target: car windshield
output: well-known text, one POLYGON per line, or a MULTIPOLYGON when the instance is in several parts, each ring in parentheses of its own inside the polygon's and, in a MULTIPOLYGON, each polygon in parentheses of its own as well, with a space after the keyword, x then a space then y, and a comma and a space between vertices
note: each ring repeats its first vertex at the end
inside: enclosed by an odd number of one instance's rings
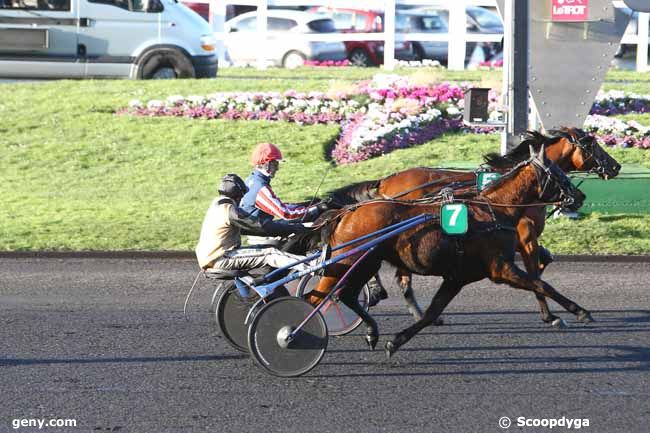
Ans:
POLYGON ((502 27, 502 21, 498 15, 487 10, 480 8, 472 8, 471 13, 473 17, 481 27, 502 27))
POLYGON ((311 31, 321 33, 331 33, 336 32, 334 21, 331 19, 319 19, 317 20, 310 21, 307 25, 311 31))

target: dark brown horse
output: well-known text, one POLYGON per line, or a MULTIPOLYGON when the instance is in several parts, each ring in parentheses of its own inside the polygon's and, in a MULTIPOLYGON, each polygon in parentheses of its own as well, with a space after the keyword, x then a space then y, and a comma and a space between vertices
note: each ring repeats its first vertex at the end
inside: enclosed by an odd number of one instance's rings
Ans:
MULTIPOLYGON (((361 316, 368 327, 366 340, 373 349, 378 339, 377 323, 358 304, 358 294, 362 287, 379 269, 383 260, 411 273, 442 276, 444 280, 423 317, 412 326, 398 334, 385 348, 389 355, 424 327, 432 324, 462 287, 487 277, 496 283, 504 283, 551 298, 583 322, 592 321, 589 312, 560 294, 547 283, 520 270, 514 263, 516 239, 515 227, 528 205, 563 200, 568 208, 577 209, 583 202, 584 196, 555 164, 544 159, 543 147, 540 152, 520 164, 467 203, 469 214, 469 232, 462 236, 445 235, 437 223, 426 223, 406 231, 381 243, 351 275, 339 296, 342 301, 361 316)), ((440 202, 415 204, 392 200, 379 200, 357 206, 354 210, 341 211, 340 216, 332 221, 324 234, 332 247, 420 214, 439 215, 440 202)), ((348 258, 327 268, 315 291, 311 292, 308 301, 315 305, 350 268, 355 258, 348 258)), ((341 254, 347 249, 342 249, 333 255, 341 254)))
MULTIPOLYGON (((544 144, 547 158, 554 162, 565 172, 575 171, 596 172, 602 179, 608 179, 616 176, 620 169, 619 163, 600 147, 595 138, 576 128, 551 131, 552 136, 545 136, 535 132, 530 132, 526 140, 506 155, 490 154, 485 156, 486 164, 495 171, 504 172, 528 157, 530 145, 537 150, 544 144)), ((428 195, 438 193, 443 187, 453 187, 455 195, 471 196, 477 193, 476 187, 477 173, 419 167, 400 172, 380 180, 360 183, 333 192, 332 197, 335 201, 347 204, 377 198, 396 198, 402 200, 416 200, 428 195)), ((550 253, 539 245, 538 240, 545 226, 545 207, 540 207, 528 208, 516 225, 517 235, 517 249, 521 255, 527 272, 534 277, 540 276, 546 266, 552 260, 550 253)), ((421 319, 421 311, 413 296, 411 273, 398 267, 396 274, 397 281, 407 303, 408 308, 416 320, 421 319)), ((557 317, 551 314, 545 299, 542 295, 536 294, 542 320, 547 323, 561 324, 557 317)))

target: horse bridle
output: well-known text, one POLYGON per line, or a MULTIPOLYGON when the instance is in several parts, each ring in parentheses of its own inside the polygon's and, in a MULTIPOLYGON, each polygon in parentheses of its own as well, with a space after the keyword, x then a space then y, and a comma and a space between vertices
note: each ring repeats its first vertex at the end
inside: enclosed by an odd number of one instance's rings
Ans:
POLYGON ((531 157, 526 163, 532 162, 536 175, 537 181, 541 188, 538 197, 541 201, 550 201, 553 199, 546 197, 547 189, 552 185, 556 187, 559 192, 559 199, 562 208, 569 207, 575 203, 575 193, 577 189, 563 171, 554 163, 547 165, 535 157, 531 157))
POLYGON ((585 163, 593 159, 596 163, 596 166, 590 169, 589 172, 597 174, 600 176, 604 177, 608 168, 610 168, 603 155, 597 156, 596 153, 596 147, 597 141, 595 137, 590 135, 585 135, 579 138, 577 138, 569 134, 570 142, 576 145, 586 157, 582 160, 585 163))

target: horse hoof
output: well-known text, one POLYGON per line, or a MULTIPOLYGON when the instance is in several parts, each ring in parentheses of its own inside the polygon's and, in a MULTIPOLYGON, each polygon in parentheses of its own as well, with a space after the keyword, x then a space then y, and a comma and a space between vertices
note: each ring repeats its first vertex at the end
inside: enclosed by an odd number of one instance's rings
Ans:
POLYGON ((366 335, 364 339, 371 350, 374 350, 378 341, 378 337, 376 336, 366 335))
POLYGON ((588 311, 584 311, 580 313, 579 313, 577 317, 577 321, 581 323, 586 324, 594 322, 594 320, 591 315, 588 311))
POLYGON ((547 324, 551 324, 557 320, 562 320, 557 317, 558 316, 551 316, 553 315, 546 317, 542 317, 542 321, 547 324))
POLYGON ((552 321, 551 324, 551 325, 557 329, 562 330, 567 329, 568 327, 567 323, 562 319, 560 318, 558 318, 552 321))
POLYGON ((390 341, 385 344, 385 352, 388 359, 390 359, 393 353, 395 353, 397 349, 394 344, 390 341))

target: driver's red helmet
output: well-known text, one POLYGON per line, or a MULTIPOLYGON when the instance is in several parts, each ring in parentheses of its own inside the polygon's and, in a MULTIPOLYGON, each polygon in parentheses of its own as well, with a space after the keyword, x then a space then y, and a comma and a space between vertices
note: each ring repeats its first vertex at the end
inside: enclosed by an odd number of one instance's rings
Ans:
POLYGON ((251 158, 251 162, 253 166, 257 166, 265 164, 272 161, 278 161, 283 159, 282 154, 278 147, 271 143, 259 143, 253 151, 251 158))

